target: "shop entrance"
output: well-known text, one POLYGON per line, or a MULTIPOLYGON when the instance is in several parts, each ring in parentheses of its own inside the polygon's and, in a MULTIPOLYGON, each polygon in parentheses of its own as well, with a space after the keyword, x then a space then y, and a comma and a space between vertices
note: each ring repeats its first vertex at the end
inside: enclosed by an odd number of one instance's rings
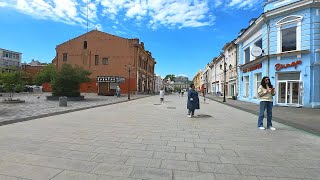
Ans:
POLYGON ((303 91, 303 83, 300 79, 300 73, 287 73, 285 74, 278 74, 278 80, 277 87, 278 85, 277 96, 277 104, 281 106, 292 106, 299 107, 303 105, 303 97, 302 99, 303 91), (290 80, 281 80, 285 78, 290 80), (293 80, 293 79, 297 79, 298 80, 293 80))

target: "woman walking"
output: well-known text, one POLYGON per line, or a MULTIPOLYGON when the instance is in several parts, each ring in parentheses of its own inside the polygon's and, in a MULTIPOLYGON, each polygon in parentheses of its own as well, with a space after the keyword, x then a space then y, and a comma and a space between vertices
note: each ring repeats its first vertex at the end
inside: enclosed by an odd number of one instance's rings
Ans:
POLYGON ((195 87, 194 84, 190 84, 190 88, 188 92, 188 98, 187 105, 188 113, 188 117, 190 117, 190 118, 194 116, 194 113, 195 109, 200 109, 199 102, 198 92, 195 91, 195 87))
POLYGON ((273 101, 273 97, 275 94, 275 90, 272 85, 270 81, 269 77, 266 76, 262 78, 261 84, 258 89, 258 94, 260 101, 260 109, 258 121, 258 128, 262 130, 264 130, 263 123, 265 109, 267 109, 267 128, 274 131, 277 128, 272 127, 272 113, 273 101))

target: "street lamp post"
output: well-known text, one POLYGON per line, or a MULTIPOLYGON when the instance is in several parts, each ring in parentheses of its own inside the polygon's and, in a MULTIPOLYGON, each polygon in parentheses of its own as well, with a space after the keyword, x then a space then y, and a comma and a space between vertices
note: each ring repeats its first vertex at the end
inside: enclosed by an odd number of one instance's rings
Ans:
POLYGON ((128 71, 128 100, 130 100, 130 79, 131 69, 131 65, 130 64, 126 66, 128 71))
POLYGON ((223 98, 223 102, 226 102, 226 68, 227 64, 228 63, 224 62, 224 88, 223 92, 224 96, 223 98))

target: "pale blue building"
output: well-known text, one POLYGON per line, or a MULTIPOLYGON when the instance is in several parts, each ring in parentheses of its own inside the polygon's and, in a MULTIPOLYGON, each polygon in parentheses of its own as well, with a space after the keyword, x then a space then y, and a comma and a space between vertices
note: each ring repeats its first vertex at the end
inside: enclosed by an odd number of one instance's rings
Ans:
POLYGON ((264 5, 264 13, 260 15, 257 19, 252 19, 249 23, 249 27, 240 31, 239 35, 235 42, 238 46, 238 58, 239 66, 238 71, 239 88, 238 100, 260 103, 257 97, 257 89, 260 84, 262 77, 269 76, 275 88, 277 93, 274 99, 274 105, 313 108, 320 108, 320 17, 320 1, 310 0, 269 0, 264 5))

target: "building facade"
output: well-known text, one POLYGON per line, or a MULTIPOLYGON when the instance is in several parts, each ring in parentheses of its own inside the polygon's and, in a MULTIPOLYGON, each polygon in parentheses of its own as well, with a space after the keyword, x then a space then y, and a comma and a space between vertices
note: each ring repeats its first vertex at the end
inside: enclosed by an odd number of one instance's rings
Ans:
POLYGON ((41 63, 40 61, 36 60, 32 60, 31 62, 27 64, 28 63, 22 63, 21 66, 21 70, 25 72, 28 76, 29 77, 24 77, 24 78, 29 84, 33 84, 35 80, 36 77, 40 71, 48 65, 47 63, 41 63))
POLYGON ((206 94, 211 93, 211 70, 209 62, 205 67, 202 75, 202 81, 203 87, 202 87, 204 91, 206 94))
POLYGON ((224 52, 225 69, 223 69, 227 72, 225 73, 226 79, 226 96, 230 98, 234 96, 237 96, 238 92, 237 87, 238 82, 237 71, 238 67, 237 58, 237 47, 235 43, 234 45, 234 41, 232 41, 227 43, 226 43, 222 49, 224 52))
MULTIPOLYGON (((224 57, 224 53, 220 53, 218 57, 214 58, 212 72, 211 71, 212 77, 212 89, 214 89, 213 94, 219 96, 223 95, 224 87, 223 89, 224 81, 224 61, 225 61, 224 57)), ((227 92, 227 89, 226 90, 227 92)))
POLYGON ((163 80, 160 75, 159 76, 155 76, 155 93, 159 93, 162 87, 163 89, 164 87, 164 85, 163 80))
POLYGON ((202 77, 202 70, 200 69, 195 76, 194 75, 193 81, 195 88, 196 91, 200 91, 201 90, 202 80, 201 81, 202 77))
POLYGON ((11 69, 8 67, 15 67, 19 68, 21 65, 22 53, 9 50, 0 48, 0 67, 1 71, 6 72, 4 71, 8 71, 11 69))
POLYGON ((239 73, 238 79, 239 83, 239 92, 238 99, 258 103, 257 89, 260 84, 261 80, 264 76, 269 76, 271 81, 277 92, 274 98, 274 105, 299 107, 320 108, 320 61, 319 57, 320 47, 320 29, 318 24, 320 24, 320 0, 289 0, 285 1, 275 0, 269 0, 264 5, 264 13, 258 18, 251 21, 249 27, 242 31, 236 41, 238 45, 239 73))
POLYGON ((144 48, 144 43, 139 41, 139 39, 130 39, 124 38, 99 31, 94 30, 56 46, 56 56, 53 62, 58 69, 64 64, 68 64, 77 65, 93 73, 91 75, 92 83, 90 85, 96 84, 98 93, 102 95, 114 95, 115 89, 119 85, 121 89, 121 93, 142 93, 152 93, 155 89, 155 82, 154 71, 156 62, 151 53, 144 48))

